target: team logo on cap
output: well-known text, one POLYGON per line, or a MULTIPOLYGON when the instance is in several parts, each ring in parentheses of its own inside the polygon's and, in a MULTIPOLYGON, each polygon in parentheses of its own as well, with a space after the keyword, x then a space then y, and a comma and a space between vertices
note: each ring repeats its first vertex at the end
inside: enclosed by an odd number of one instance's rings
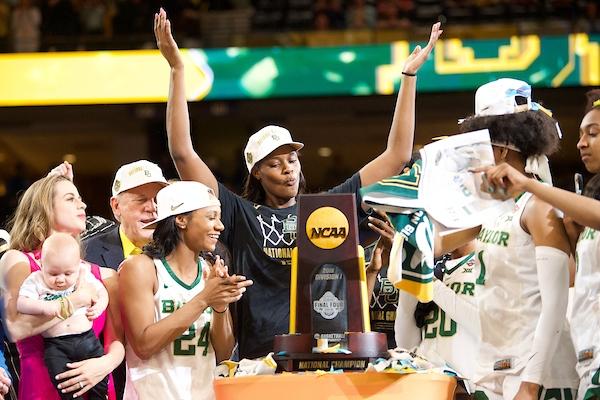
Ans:
POLYGON ((133 167, 135 168, 130 169, 128 175, 131 176, 137 173, 142 171, 144 169, 140 166, 133 167))
POLYGON ((152 175, 150 171, 148 170, 144 170, 144 172, 145 176, 150 177, 152 177, 152 175))
POLYGON ((113 186, 114 192, 119 192, 119 190, 121 186, 121 182, 119 180, 115 180, 115 181, 113 186))
POLYGON ((339 210, 333 207, 321 207, 312 212, 307 219, 306 224, 306 233, 310 241, 316 246, 322 249, 334 249, 341 245, 346 239, 349 229, 349 225, 348 220, 344 214, 339 210))
POLYGON ((274 141, 279 141, 280 139, 280 137, 278 135, 274 134, 271 135, 271 136, 274 141))
POLYGON ((253 158, 252 153, 248 152, 246 154, 246 160, 248 164, 252 164, 253 158))

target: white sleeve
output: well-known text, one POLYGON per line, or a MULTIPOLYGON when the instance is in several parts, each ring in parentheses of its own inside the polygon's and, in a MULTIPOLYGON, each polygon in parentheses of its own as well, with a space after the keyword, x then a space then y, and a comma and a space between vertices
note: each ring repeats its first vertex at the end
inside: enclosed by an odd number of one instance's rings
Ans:
POLYGON ((535 383, 541 385, 543 376, 557 348, 561 330, 565 320, 568 298, 568 287, 569 277, 568 266, 569 256, 561 250, 552 247, 542 246, 537 246, 535 250, 537 271, 541 300, 541 313, 536 328, 530 357, 521 376, 521 381, 535 383))
POLYGON ((399 296, 394 327, 396 346, 408 350, 414 350, 421 343, 421 329, 416 326, 414 315, 415 308, 418 302, 418 300, 413 296, 402 290, 398 291, 399 296))
POLYGON ((42 272, 40 271, 35 271, 28 276, 22 284, 19 290, 19 296, 25 297, 38 300, 41 294, 38 292, 39 285, 35 281, 39 278, 35 278, 42 272))
POLYGON ((453 320, 459 325, 464 328, 476 338, 481 338, 481 331, 478 307, 474 297, 472 301, 467 300, 467 296, 462 296, 458 295, 450 288, 440 281, 436 279, 433 283, 433 301, 453 320))

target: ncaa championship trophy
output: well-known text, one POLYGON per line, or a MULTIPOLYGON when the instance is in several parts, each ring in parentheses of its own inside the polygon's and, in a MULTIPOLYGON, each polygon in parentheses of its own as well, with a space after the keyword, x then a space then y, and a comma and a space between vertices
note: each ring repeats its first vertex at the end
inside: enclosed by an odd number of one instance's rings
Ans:
POLYGON ((350 370, 364 370, 372 359, 387 356, 387 341, 385 333, 370 332, 364 252, 358 243, 355 194, 320 194, 299 196, 297 247, 293 249, 290 292, 290 321, 289 334, 275 336, 274 350, 279 369, 286 371, 299 371, 339 369, 350 370))

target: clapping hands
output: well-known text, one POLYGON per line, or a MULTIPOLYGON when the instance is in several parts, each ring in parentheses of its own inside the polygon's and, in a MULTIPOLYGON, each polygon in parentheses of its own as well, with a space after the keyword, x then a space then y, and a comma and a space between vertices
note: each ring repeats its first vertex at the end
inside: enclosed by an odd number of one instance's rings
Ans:
POLYGON ((208 305, 213 308, 216 312, 220 313, 225 311, 230 303, 236 302, 241 298, 247 287, 254 283, 250 280, 246 279, 246 277, 237 275, 229 275, 228 268, 220 257, 216 256, 214 263, 210 264, 206 282, 204 290, 200 294, 205 296, 208 305))

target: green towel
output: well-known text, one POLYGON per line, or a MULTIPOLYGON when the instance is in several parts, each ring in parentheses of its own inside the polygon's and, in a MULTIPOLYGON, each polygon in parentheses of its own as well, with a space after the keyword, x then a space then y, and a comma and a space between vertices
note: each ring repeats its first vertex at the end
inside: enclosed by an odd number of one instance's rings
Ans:
POLYGON ((412 294, 422 302, 431 301, 433 296, 434 238, 434 226, 423 208, 418 207, 418 192, 421 174, 421 161, 417 160, 413 165, 411 169, 400 175, 384 179, 372 185, 361 189, 361 194, 365 200, 370 199, 376 199, 376 201, 366 203, 384 209, 386 205, 397 207, 401 206, 405 207, 407 213, 387 213, 396 232, 392 249, 390 255, 390 263, 388 271, 388 279, 398 288, 412 294))
POLYGON ((419 191, 418 190, 421 182, 422 170, 422 161, 418 160, 413 163, 411 168, 399 175, 383 179, 376 183, 360 189, 363 200, 367 205, 387 211, 386 206, 409 208, 423 208, 422 202, 418 198, 419 191))

